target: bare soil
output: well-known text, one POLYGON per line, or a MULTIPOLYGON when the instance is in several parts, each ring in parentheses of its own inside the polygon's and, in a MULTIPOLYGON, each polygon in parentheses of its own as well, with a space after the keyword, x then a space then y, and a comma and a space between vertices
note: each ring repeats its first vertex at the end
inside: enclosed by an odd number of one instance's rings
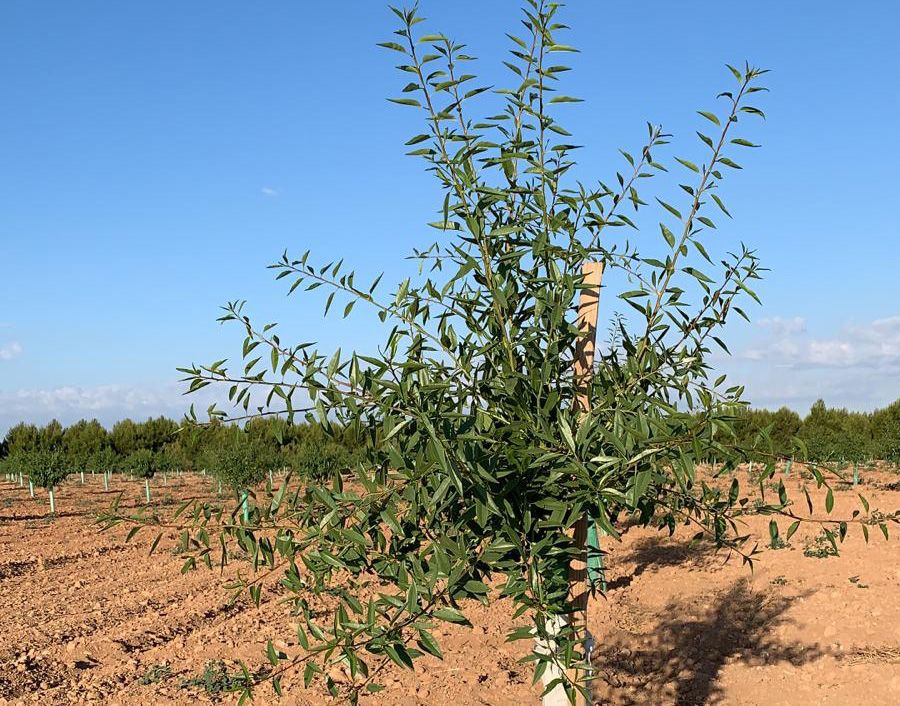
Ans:
MULTIPOLYGON (((816 527, 804 525, 783 549, 765 549, 752 572, 739 561, 688 542, 690 532, 669 537, 654 530, 633 528, 618 542, 604 538, 609 594, 592 602, 589 619, 595 638, 595 703, 616 706, 666 705, 891 706, 900 702, 900 536, 886 542, 875 525, 867 546, 856 526, 838 556, 829 556, 816 527)), ((264 597, 260 610, 243 603, 230 607, 221 575, 203 570, 181 574, 182 560, 173 553, 175 534, 166 535, 154 556, 148 556, 150 535, 125 543, 126 528, 99 534, 94 518, 123 489, 126 505, 143 502, 143 482, 115 478, 110 493, 104 493, 101 477, 88 476, 84 485, 73 479, 57 492, 57 515, 51 518, 44 491, 31 501, 26 488, 0 483, 0 704, 114 704, 122 706, 234 703, 234 695, 217 693, 217 660, 233 673, 240 659, 256 670, 266 664, 264 649, 268 638, 289 653, 298 649, 287 609, 273 596, 264 597), (206 664, 212 664, 208 685, 201 680, 206 664)), ((414 672, 391 669, 384 674, 385 691, 362 699, 367 706, 476 705, 508 706, 539 703, 539 688, 531 686, 531 668, 517 663, 530 649, 523 643, 504 642, 512 623, 509 605, 496 604, 488 608, 472 605, 473 630, 448 626, 440 636, 446 659, 422 658, 414 672)), ((859 506, 857 491, 864 492, 874 510, 890 513, 900 508, 900 474, 864 469, 862 486, 838 488, 833 516, 847 517, 859 506)), ((154 481, 155 504, 164 511, 186 498, 213 496, 209 478, 186 476, 154 481)), ((329 702, 320 692, 303 691, 301 674, 287 674, 281 699, 264 685, 254 703, 310 706, 329 702)), ((801 504, 800 484, 806 482, 819 509, 823 497, 795 466, 787 483, 801 504)), ((749 516, 747 529, 768 544, 768 517, 749 516)))

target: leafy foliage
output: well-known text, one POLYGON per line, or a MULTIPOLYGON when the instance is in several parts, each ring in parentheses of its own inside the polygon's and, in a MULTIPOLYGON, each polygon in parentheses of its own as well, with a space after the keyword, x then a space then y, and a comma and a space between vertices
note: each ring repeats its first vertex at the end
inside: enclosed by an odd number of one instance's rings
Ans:
POLYGON ((104 447, 92 453, 87 462, 87 469, 97 474, 111 472, 115 469, 119 462, 119 459, 115 452, 109 447, 104 447))
POLYGON ((136 477, 141 478, 152 478, 158 469, 155 456, 149 449, 142 448, 133 452, 126 457, 123 462, 123 466, 136 477))
MULTIPOLYGON (((33 451, 56 450, 62 454, 64 464, 72 471, 132 471, 143 477, 152 466, 152 472, 199 469, 204 466, 203 459, 215 457, 220 449, 238 442, 253 448, 247 452, 259 468, 255 475, 282 468, 286 454, 291 457, 294 470, 301 475, 308 472, 326 472, 338 466, 346 467, 344 460, 351 457, 359 442, 346 433, 330 439, 316 424, 289 424, 274 418, 254 420, 243 433, 230 424, 180 430, 173 420, 157 418, 139 422, 128 419, 117 422, 109 433, 95 420, 81 420, 66 428, 55 421, 42 427, 22 423, 11 428, 0 446, 0 461, 13 472, 18 472, 26 455, 33 451), (124 457, 117 449, 131 449, 124 457)), ((216 463, 206 463, 211 469, 216 463)))
MULTIPOLYGON (((523 37, 511 36, 512 87, 495 91, 503 104, 483 117, 471 118, 471 111, 488 93, 464 67, 473 60, 463 46, 439 34, 417 35, 418 11, 398 10, 397 38, 381 46, 400 55, 407 84, 396 103, 421 110, 426 128, 406 142, 442 189, 438 241, 413 253, 425 274, 383 295, 379 278, 363 286, 341 261, 315 265, 307 253, 271 265, 292 291, 324 289, 326 315, 340 297, 345 318, 357 305, 373 307, 388 329, 377 354, 320 354, 311 342, 284 343, 274 323, 254 325, 242 302, 228 303, 221 321, 237 323, 244 330, 243 369, 232 374, 225 360, 184 369, 192 390, 223 383, 245 419, 282 410, 289 420, 306 411, 332 434, 350 433, 367 438, 350 484, 336 475, 330 487, 314 483, 294 498, 277 497, 261 512, 256 532, 226 527, 221 531, 274 569, 281 566, 301 623, 306 683, 319 679, 331 694, 343 689, 350 700, 374 683, 368 660, 390 660, 409 668, 422 653, 441 654, 432 630, 439 621, 466 624, 464 600, 510 599, 533 624, 510 634, 513 639, 541 638, 553 647, 533 654, 537 678, 552 664, 565 669, 581 661, 581 640, 574 622, 557 633, 558 617, 571 615, 570 561, 581 554, 571 532, 588 512, 611 537, 629 520, 671 527, 687 521, 719 546, 742 552, 735 516, 740 512, 739 492, 724 494, 695 477, 695 463, 711 456, 734 462, 731 434, 742 388, 708 378, 710 345, 726 348, 718 333, 730 314, 746 315, 740 305, 761 273, 757 257, 745 247, 713 257, 704 243, 727 208, 718 192, 727 172, 740 168, 731 154, 754 144, 734 131, 763 112, 748 102, 765 70, 730 68, 736 87, 721 94, 723 111, 699 113, 712 135, 699 132, 701 156, 675 159, 690 181, 678 185, 685 204, 643 197, 638 187, 668 169, 656 157, 670 138, 659 126, 648 125, 647 141, 611 182, 588 186, 572 177, 576 147, 554 114, 576 99, 559 92, 560 58, 576 50, 558 41, 557 4, 527 2, 523 37), (600 262, 629 315, 614 317, 610 343, 598 352, 592 375, 577 375, 573 367, 585 338, 574 320, 575 302, 585 287, 581 268, 588 262, 600 262), (635 233, 651 202, 661 216, 655 237, 635 233), (338 601, 326 619, 310 606, 309 594, 338 601), (345 664, 348 678, 338 685, 327 669, 334 662, 345 664), (250 410, 254 391, 264 391, 266 403, 250 410)), ((212 421, 226 419, 226 413, 211 407, 212 421)), ((203 526, 211 510, 193 513, 203 526)), ((283 657, 269 654, 276 668, 283 657)))
MULTIPOLYGON (((331 473, 328 484, 316 477, 292 494, 285 483, 256 505, 249 524, 223 521, 224 507, 205 503, 184 510, 186 569, 213 562, 210 529, 218 530, 223 563, 232 544, 247 553, 261 576, 235 584, 259 605, 265 577, 278 574, 291 602, 303 655, 290 659, 269 644, 270 678, 277 692, 283 670, 302 667, 305 681, 354 702, 364 690, 377 690, 378 666, 389 661, 410 669, 423 654, 442 655, 434 630, 441 622, 466 625, 469 601, 509 600, 525 624, 509 633, 510 639, 539 639, 546 648, 532 653, 536 679, 553 669, 570 695, 579 687, 564 671, 583 662, 583 637, 573 616, 580 586, 570 583, 572 561, 583 558, 574 530, 588 514, 614 539, 626 524, 691 525, 699 538, 752 560, 737 522, 747 503, 736 478, 727 491, 696 476, 696 464, 714 456, 728 469, 745 457, 734 445, 743 389, 711 376, 708 358, 713 346, 728 350, 720 332, 731 315, 742 316, 762 267, 748 247, 718 253, 710 234, 729 212, 720 192, 727 174, 739 169, 737 152, 757 146, 742 131, 746 120, 765 116, 754 104, 765 70, 728 67, 735 84, 720 95, 721 109, 700 111, 699 156, 674 157, 676 202, 663 186, 654 199, 645 194, 648 182, 670 172, 659 155, 671 138, 660 126, 648 125, 646 141, 611 179, 588 182, 574 178, 576 146, 556 114, 578 100, 559 91, 563 58, 575 50, 558 39, 563 30, 556 4, 526 0, 523 37, 511 35, 510 87, 491 91, 465 69, 473 60, 464 46, 440 34, 420 34, 418 10, 394 10, 400 26, 384 48, 399 55, 406 85, 395 103, 419 110, 425 126, 405 143, 436 180, 443 196, 433 224, 439 239, 413 252, 422 272, 385 292, 379 277, 364 285, 340 260, 315 265, 309 253, 283 257, 271 267, 291 292, 323 290, 325 313, 371 306, 385 325, 385 340, 375 353, 319 353, 313 342, 283 343, 275 323, 255 324, 242 302, 229 302, 220 320, 237 324, 244 336, 241 367, 233 371, 226 360, 183 369, 192 392, 211 384, 227 385, 239 421, 281 413, 289 424, 301 413, 334 442, 347 436, 362 440, 349 474, 331 473), (580 296, 600 296, 583 281, 585 263, 603 264, 607 298, 628 313, 612 316, 609 341, 596 351, 589 375, 577 374, 575 364, 593 344, 575 322, 575 304, 580 296)), ((260 468, 248 443, 216 447, 217 467, 235 488, 246 487, 260 468)), ((779 542, 778 514, 798 522, 782 483, 776 501, 758 509, 772 516, 771 545, 779 542)), ((221 434, 229 415, 213 406, 209 428, 221 434)), ((132 436, 126 427, 112 433, 114 447, 124 453, 132 436)), ((759 484, 770 479, 775 467, 767 465, 759 484)), ((846 536, 845 522, 830 538, 846 536)), ((239 685, 246 697, 254 679, 239 685)))
POLYGON ((69 461, 75 470, 82 471, 89 469, 91 457, 107 447, 108 441, 106 429, 95 419, 90 421, 81 420, 65 429, 62 437, 64 450, 69 461))
POLYGON ((253 487, 264 479, 272 461, 266 459, 263 445, 254 445, 248 442, 240 430, 230 430, 229 439, 216 449, 210 470, 224 484, 237 491, 253 487))
POLYGON ((344 445, 329 441, 325 442, 306 442, 293 453, 287 459, 292 470, 304 478, 319 482, 326 481, 354 466, 354 456, 344 445))
POLYGON ((26 470, 29 477, 35 485, 47 489, 54 488, 64 481, 71 471, 67 463, 64 455, 60 449, 45 449, 41 448, 23 453, 22 464, 26 470))

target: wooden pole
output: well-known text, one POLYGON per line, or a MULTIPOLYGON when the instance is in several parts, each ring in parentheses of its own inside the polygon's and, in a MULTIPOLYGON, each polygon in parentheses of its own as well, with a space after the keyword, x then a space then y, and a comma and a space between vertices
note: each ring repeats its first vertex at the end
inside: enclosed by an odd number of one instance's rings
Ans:
MULTIPOLYGON (((577 312, 577 323, 579 334, 575 352, 574 373, 578 391, 575 402, 576 411, 581 417, 590 411, 589 391, 593 370, 600 291, 603 267, 601 262, 585 262, 582 267, 583 281, 577 312)), ((585 655, 585 664, 569 671, 568 676, 570 680, 583 686, 589 692, 589 635, 587 627, 587 613, 589 593, 587 582, 588 562, 587 549, 588 519, 586 513, 576 524, 573 530, 573 540, 578 551, 577 557, 570 563, 568 575, 570 604, 577 634, 582 641, 585 655)), ((558 686, 544 696, 543 706, 553 706, 570 703, 562 686, 558 686)), ((575 706, 589 706, 591 700, 578 690, 576 697, 575 706)))
MULTIPOLYGON (((585 262, 583 266, 583 288, 580 295, 577 317, 577 323, 580 334, 576 348, 574 365, 576 382, 579 390, 576 402, 578 414, 582 416, 590 413, 590 400, 589 393, 593 372, 599 309, 600 290, 603 271, 603 262, 585 262)), ((575 609, 579 633, 584 641, 586 662, 590 661, 587 616, 589 593, 587 583, 588 561, 586 542, 588 531, 588 518, 585 514, 575 527, 574 539, 579 552, 578 558, 571 563, 569 570, 570 598, 575 609)), ((585 664, 586 669, 576 670, 576 679, 579 683, 589 676, 589 664, 585 664)), ((587 705, 591 701, 579 692, 576 701, 577 706, 587 705)), ((584 683, 589 690, 590 684, 584 683)))

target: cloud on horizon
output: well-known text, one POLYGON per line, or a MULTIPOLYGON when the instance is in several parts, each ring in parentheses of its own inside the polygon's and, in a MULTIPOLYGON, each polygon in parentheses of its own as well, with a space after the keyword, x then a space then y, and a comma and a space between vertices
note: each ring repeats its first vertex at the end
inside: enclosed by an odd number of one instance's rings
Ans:
POLYGON ((162 415, 177 418, 183 417, 193 403, 199 417, 214 400, 225 410, 225 390, 210 386, 188 396, 183 395, 184 385, 175 383, 153 385, 131 385, 63 386, 41 389, 21 389, 13 391, 0 391, 0 436, 20 421, 43 424, 55 419, 66 425, 83 418, 96 418, 108 427, 120 419, 128 417, 139 419, 162 415))
POLYGON ((805 321, 798 317, 791 319, 767 319, 760 321, 760 325, 770 331, 768 339, 751 346, 743 354, 747 359, 760 361, 771 360, 787 366, 846 367, 859 366, 874 367, 880 369, 893 369, 900 365, 900 315, 846 328, 835 337, 819 338, 807 335, 805 321))
MULTIPOLYGON (((760 335, 745 346, 735 348, 731 357, 715 356, 715 367, 728 374, 731 381, 746 386, 745 398, 755 406, 774 408, 786 405, 804 414, 818 397, 833 406, 864 410, 887 405, 900 397, 900 315, 846 327, 831 337, 811 336, 803 319, 775 317, 759 321, 760 335)), ((70 385, 51 388, 0 391, 0 437, 10 427, 21 421, 43 424, 54 418, 67 425, 82 418, 96 418, 108 426, 125 417, 140 419, 161 415, 180 418, 193 404, 199 416, 215 401, 221 409, 230 410, 224 387, 209 386, 191 395, 183 395, 184 385, 174 382, 157 384, 128 385, 116 384, 85 386, 70 385)), ((7 360, 22 352, 19 344, 11 343, 0 347, 0 358, 7 360)))
MULTIPOLYGON (((179 420, 194 406, 198 419, 205 420, 208 407, 215 402, 219 409, 238 416, 244 413, 242 408, 236 410, 227 399, 228 385, 209 385, 189 395, 183 394, 188 385, 178 382, 133 385, 111 384, 88 386, 67 385, 50 388, 0 391, 0 441, 11 426, 23 422, 43 425, 55 418, 65 426, 82 419, 95 418, 108 428, 121 419, 128 418, 141 420, 162 415, 179 420)), ((251 413, 262 403, 253 396, 249 407, 251 413)))
POLYGON ((717 360, 717 366, 728 373, 732 381, 746 385, 746 398, 758 407, 777 407, 785 405, 805 413, 816 399, 822 398, 831 406, 868 410, 888 404, 900 397, 900 315, 846 327, 832 336, 822 337, 809 334, 805 320, 800 317, 764 319, 757 323, 765 333, 742 348, 735 349, 733 358, 717 360))
POLYGON ((14 341, 0 346, 0 360, 10 360, 17 357, 22 353, 23 349, 20 343, 14 341))

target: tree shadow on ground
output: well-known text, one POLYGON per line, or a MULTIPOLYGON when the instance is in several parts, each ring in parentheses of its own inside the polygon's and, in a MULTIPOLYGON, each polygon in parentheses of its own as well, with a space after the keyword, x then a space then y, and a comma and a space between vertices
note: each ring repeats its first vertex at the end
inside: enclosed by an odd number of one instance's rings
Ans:
POLYGON ((14 524, 22 522, 38 522, 45 521, 49 522, 55 519, 79 517, 86 517, 97 513, 92 513, 88 511, 68 511, 52 513, 48 510, 44 513, 28 513, 9 515, 0 515, 0 524, 14 524))
POLYGON ((615 569, 634 566, 608 582, 608 591, 627 587, 648 569, 687 565, 688 570, 703 570, 715 563, 724 561, 726 557, 717 551, 715 546, 707 542, 694 543, 669 541, 657 538, 647 538, 636 543, 627 554, 616 559, 615 569))
POLYGON ((728 662, 735 661, 756 666, 784 662, 797 666, 820 658, 824 652, 818 647, 798 643, 782 644, 773 634, 775 629, 791 622, 784 614, 795 599, 753 591, 747 579, 739 579, 726 590, 706 602, 702 595, 691 601, 673 601, 667 605, 658 623, 648 632, 640 634, 626 633, 612 641, 603 641, 594 648, 593 663, 595 672, 594 703, 598 706, 643 706, 647 705, 706 706, 724 703, 724 694, 718 682, 720 672, 728 662))

